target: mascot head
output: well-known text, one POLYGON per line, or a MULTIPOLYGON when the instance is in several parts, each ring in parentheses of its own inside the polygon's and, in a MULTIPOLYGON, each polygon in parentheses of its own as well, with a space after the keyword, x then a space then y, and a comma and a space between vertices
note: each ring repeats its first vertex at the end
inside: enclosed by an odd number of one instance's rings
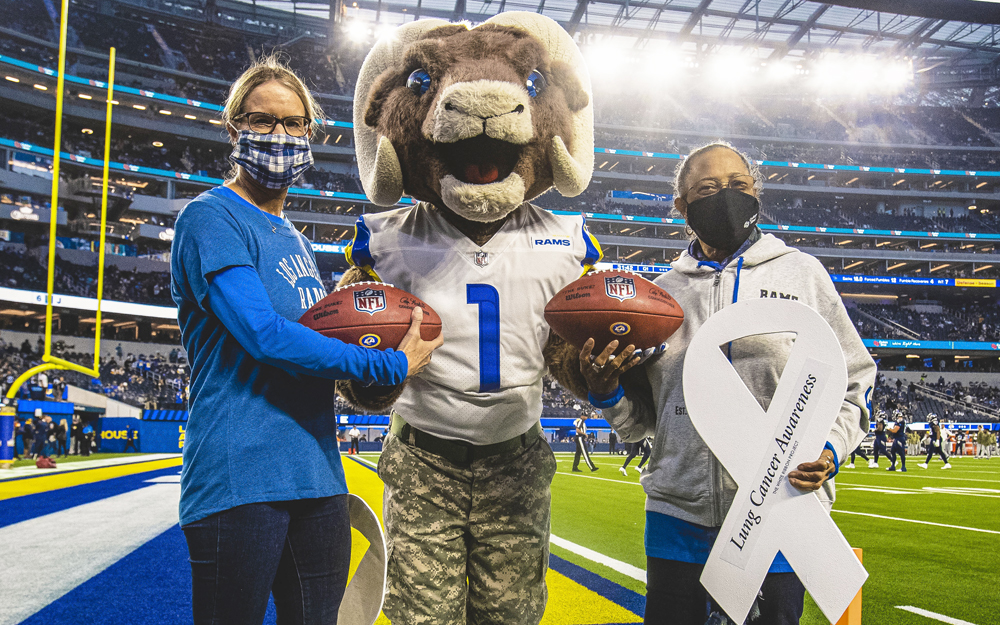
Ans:
POLYGON ((593 169, 593 112, 590 80, 582 56, 574 41, 555 21, 533 12, 502 13, 475 27, 432 19, 407 23, 376 43, 362 66, 354 98, 354 120, 356 151, 362 183, 370 199, 381 206, 396 204, 404 193, 438 206, 444 206, 464 218, 479 222, 494 222, 554 186, 564 196, 577 196, 588 187, 593 169))

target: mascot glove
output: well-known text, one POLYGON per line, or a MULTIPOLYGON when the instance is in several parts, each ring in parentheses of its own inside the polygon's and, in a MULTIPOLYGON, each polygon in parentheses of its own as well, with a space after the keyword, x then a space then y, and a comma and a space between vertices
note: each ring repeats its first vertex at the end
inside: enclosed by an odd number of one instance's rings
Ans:
POLYGON ((640 360, 635 364, 639 365, 643 364, 653 357, 661 354, 667 350, 668 346, 668 342, 663 342, 662 344, 640 351, 640 360))

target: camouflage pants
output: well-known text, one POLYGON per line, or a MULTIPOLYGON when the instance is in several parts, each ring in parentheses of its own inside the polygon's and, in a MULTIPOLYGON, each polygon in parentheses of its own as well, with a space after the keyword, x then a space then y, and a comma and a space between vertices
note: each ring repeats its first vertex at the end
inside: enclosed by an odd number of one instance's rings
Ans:
POLYGON ((528 446, 473 462, 469 467, 458 466, 439 456, 411 446, 391 434, 386 438, 377 471, 385 485, 383 516, 386 527, 388 550, 388 584, 384 612, 394 625, 479 625, 483 624, 536 625, 541 619, 547 599, 545 576, 548 567, 550 522, 550 484, 555 471, 555 458, 543 436, 528 446))

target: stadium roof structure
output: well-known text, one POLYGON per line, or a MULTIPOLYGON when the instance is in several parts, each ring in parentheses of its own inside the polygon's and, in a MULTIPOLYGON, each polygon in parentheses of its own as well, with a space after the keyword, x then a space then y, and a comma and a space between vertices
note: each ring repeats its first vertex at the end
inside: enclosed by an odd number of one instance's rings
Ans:
POLYGON ((655 56, 662 49, 695 57, 735 50, 766 63, 814 59, 826 53, 861 54, 886 60, 895 58, 911 64, 915 81, 924 91, 971 88, 980 92, 967 100, 980 104, 997 99, 1000 88, 1000 0, 841 0, 825 3, 806 0, 205 0, 207 8, 250 4, 257 9, 291 10, 297 16, 323 19, 334 30, 340 24, 350 32, 351 24, 365 24, 376 37, 380 28, 424 17, 478 23, 502 11, 523 10, 541 13, 558 21, 584 45, 605 44, 655 56))
POLYGON ((841 0, 833 3, 793 0, 237 0, 256 6, 292 10, 300 14, 327 17, 332 14, 374 23, 396 24, 424 17, 481 22, 502 11, 523 10, 544 14, 563 24, 569 32, 629 39, 638 47, 654 39, 711 47, 728 45, 766 49, 776 58, 795 50, 827 49, 833 46, 855 47, 878 53, 903 54, 939 54, 943 52, 982 52, 1000 56, 1000 4, 995 0, 841 0))

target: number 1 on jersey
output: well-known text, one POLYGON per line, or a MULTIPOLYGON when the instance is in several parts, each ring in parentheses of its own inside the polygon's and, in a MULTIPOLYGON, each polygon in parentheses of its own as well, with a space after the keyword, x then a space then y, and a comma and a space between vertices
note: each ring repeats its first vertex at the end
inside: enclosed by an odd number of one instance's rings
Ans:
POLYGON ((478 305, 479 319, 480 392, 489 392, 498 390, 500 386, 500 319, 499 314, 500 304, 498 291, 493 286, 485 284, 467 284, 467 303, 478 305))

